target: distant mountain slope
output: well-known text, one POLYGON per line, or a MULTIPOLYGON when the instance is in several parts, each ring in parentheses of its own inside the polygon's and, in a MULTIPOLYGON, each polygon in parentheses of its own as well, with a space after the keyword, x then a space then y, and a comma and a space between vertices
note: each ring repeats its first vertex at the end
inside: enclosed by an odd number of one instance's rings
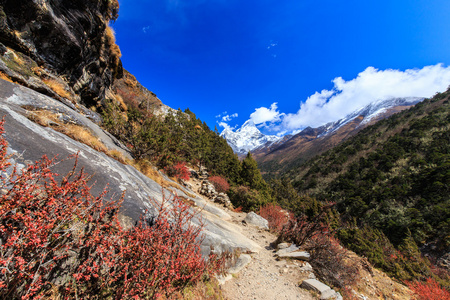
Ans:
POLYGON ((236 131, 226 128, 220 135, 225 138, 230 146, 232 147, 233 151, 239 155, 245 155, 249 152, 264 146, 269 145, 280 140, 280 137, 272 135, 265 135, 262 133, 260 131, 252 121, 248 120, 236 131))
POLYGON ((366 224, 384 232, 396 246, 411 234, 418 245, 432 244, 436 245, 435 250, 441 254, 450 251, 450 196, 450 109, 449 105, 450 89, 409 109, 392 116, 364 129, 347 141, 298 167, 289 166, 283 175, 291 180, 299 192, 316 197, 321 200, 336 202, 338 210, 343 218, 361 225, 366 224))
POLYGON ((334 147, 343 141, 354 135, 367 126, 410 107, 415 104, 423 100, 424 98, 410 97, 408 98, 394 98, 386 100, 380 100, 372 103, 348 115, 342 119, 317 128, 308 127, 285 142, 278 143, 257 149, 253 151, 254 156, 264 173, 277 173, 290 167, 299 166, 312 157, 334 147))

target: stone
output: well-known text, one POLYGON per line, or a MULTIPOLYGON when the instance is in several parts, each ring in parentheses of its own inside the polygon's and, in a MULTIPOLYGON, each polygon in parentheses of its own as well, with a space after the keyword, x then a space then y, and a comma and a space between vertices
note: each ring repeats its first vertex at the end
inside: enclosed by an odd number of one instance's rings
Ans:
POLYGON ((221 285, 225 284, 225 283, 233 278, 231 274, 226 274, 228 275, 217 275, 216 278, 218 281, 219 285, 221 285))
POLYGON ((305 262, 305 264, 299 269, 304 272, 309 272, 313 271, 313 269, 311 265, 307 262, 305 262))
POLYGON ((191 170, 190 172, 191 176, 190 177, 195 179, 199 179, 199 175, 195 170, 191 170))
POLYGON ((251 213, 248 213, 244 220, 245 223, 259 227, 259 228, 268 230, 269 229, 268 222, 267 220, 253 212, 249 212, 251 213))
POLYGON ((323 300, 343 300, 341 294, 332 289, 329 290, 321 294, 320 299, 323 300))
POLYGON ((343 300, 342 296, 338 293, 332 289, 330 287, 315 279, 307 279, 302 282, 301 286, 302 288, 314 291, 321 294, 320 299, 323 300, 329 299, 338 300, 343 300))
POLYGON ((288 248, 290 245, 290 243, 281 243, 277 245, 277 249, 279 250, 288 248))
POLYGON ((298 248, 295 244, 292 244, 292 245, 286 248, 281 249, 276 252, 275 255, 279 256, 282 255, 299 250, 299 246, 298 248))
POLYGON ((228 196, 224 193, 220 193, 214 198, 214 202, 224 205, 226 207, 231 207, 232 205, 232 204, 228 196))
POLYGON ((215 198, 217 194, 217 193, 213 184, 206 180, 203 180, 201 185, 200 194, 204 195, 211 199, 215 198))
POLYGON ((230 267, 227 272, 231 274, 236 274, 240 272, 246 265, 250 263, 252 259, 250 255, 246 254, 241 254, 234 265, 235 266, 230 267))
POLYGON ((449 252, 445 254, 437 260, 437 265, 441 267, 450 271, 450 252, 449 252))
POLYGON ((301 287, 305 289, 310 290, 317 292, 321 294, 331 289, 330 287, 315 279, 307 279, 302 282, 301 287))
POLYGON ((308 252, 302 251, 294 251, 296 252, 283 253, 278 255, 278 257, 283 258, 289 258, 303 260, 307 261, 310 259, 310 255, 308 252))

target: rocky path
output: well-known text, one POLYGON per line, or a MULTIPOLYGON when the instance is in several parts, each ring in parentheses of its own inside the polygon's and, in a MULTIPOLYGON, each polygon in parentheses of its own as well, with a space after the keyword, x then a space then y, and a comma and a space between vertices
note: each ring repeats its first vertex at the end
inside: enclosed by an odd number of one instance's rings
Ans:
POLYGON ((282 260, 277 260, 274 254, 274 250, 271 245, 277 237, 269 232, 250 225, 245 226, 242 222, 246 214, 229 212, 234 223, 242 227, 242 233, 249 238, 261 246, 262 250, 258 253, 251 254, 252 260, 238 273, 233 275, 231 279, 222 285, 222 291, 225 298, 230 300, 241 299, 265 299, 317 299, 308 291, 300 288, 299 285, 303 279, 307 278, 309 271, 302 271, 303 262, 294 260, 290 261, 282 260))

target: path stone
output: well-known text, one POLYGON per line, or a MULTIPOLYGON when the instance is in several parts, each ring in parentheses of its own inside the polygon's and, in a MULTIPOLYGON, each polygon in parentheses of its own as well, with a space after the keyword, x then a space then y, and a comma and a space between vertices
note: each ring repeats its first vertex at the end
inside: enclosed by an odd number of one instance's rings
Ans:
POLYGON ((327 285, 315 279, 307 279, 302 282, 301 287, 310 290, 312 290, 321 294, 320 299, 323 300, 332 299, 339 300, 343 300, 342 296, 338 293, 336 292, 327 285))
POLYGON ((283 253, 279 255, 278 256, 278 257, 283 258, 289 258, 303 260, 307 261, 310 259, 310 255, 308 252, 302 251, 297 251, 295 252, 283 253))
POLYGON ((268 225, 268 221, 262 217, 253 212, 249 212, 251 213, 248 213, 244 220, 246 224, 254 225, 262 229, 266 229, 267 230, 269 229, 268 225))
POLYGON ((234 266, 228 269, 228 273, 233 274, 239 273, 247 264, 251 262, 252 259, 250 255, 246 254, 241 254, 237 260, 234 266))
POLYGON ((299 250, 299 246, 298 248, 295 244, 292 244, 290 247, 279 250, 275 253, 278 256, 284 255, 284 254, 292 252, 299 250))
POLYGON ((277 249, 279 250, 288 248, 290 245, 290 243, 281 243, 277 245, 277 249))
POLYGON ((302 282, 301 287, 305 288, 306 289, 315 291, 321 294, 331 289, 330 287, 315 279, 307 279, 302 282))

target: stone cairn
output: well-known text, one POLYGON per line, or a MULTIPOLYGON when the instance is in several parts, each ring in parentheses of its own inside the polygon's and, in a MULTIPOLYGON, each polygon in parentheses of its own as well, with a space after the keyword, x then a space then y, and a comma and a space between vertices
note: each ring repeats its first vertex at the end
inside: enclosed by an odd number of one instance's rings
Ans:
POLYGON ((207 197, 216 203, 223 205, 228 208, 232 207, 231 201, 230 200, 228 196, 224 193, 218 193, 215 188, 213 184, 208 180, 209 176, 208 172, 204 169, 202 169, 199 173, 193 174, 192 178, 198 178, 201 182, 200 194, 201 194, 207 197))

